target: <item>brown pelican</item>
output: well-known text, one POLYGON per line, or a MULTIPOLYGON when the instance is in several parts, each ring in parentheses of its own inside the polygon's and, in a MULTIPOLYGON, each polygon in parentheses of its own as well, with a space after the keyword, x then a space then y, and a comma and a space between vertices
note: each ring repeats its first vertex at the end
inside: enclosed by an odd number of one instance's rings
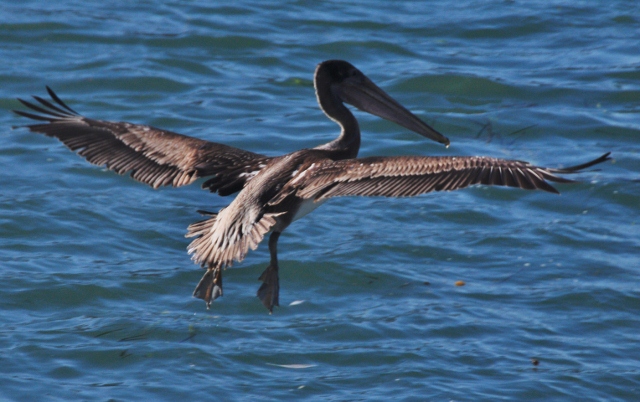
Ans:
POLYGON ((192 294, 209 304, 222 294, 222 270, 236 261, 242 261, 250 248, 255 249, 269 231, 270 264, 258 279, 263 282, 256 294, 269 311, 279 304, 277 242, 282 232, 295 220, 310 212, 332 196, 374 196, 397 197, 414 196, 434 191, 449 191, 477 184, 505 186, 558 192, 549 182, 567 183, 572 181, 557 175, 576 172, 609 159, 608 153, 585 164, 559 169, 534 166, 526 162, 485 157, 436 157, 414 156, 357 158, 360 145, 360 131, 358 122, 345 103, 398 124, 410 130, 448 146, 449 140, 429 126, 394 100, 351 64, 340 60, 329 60, 319 64, 315 70, 314 83, 318 103, 322 111, 342 128, 339 137, 326 144, 276 157, 269 157, 225 145, 186 136, 144 125, 90 119, 79 114, 69 107, 47 86, 52 102, 34 95, 37 104, 18 99, 34 112, 14 111, 20 115, 45 122, 28 126, 31 131, 57 138, 92 164, 103 166, 120 174, 130 172, 133 179, 154 187, 187 185, 202 177, 210 177, 201 186, 222 196, 240 192, 228 206, 217 213, 202 212, 207 218, 188 227, 187 237, 196 237, 187 248, 193 260, 207 270, 192 294))

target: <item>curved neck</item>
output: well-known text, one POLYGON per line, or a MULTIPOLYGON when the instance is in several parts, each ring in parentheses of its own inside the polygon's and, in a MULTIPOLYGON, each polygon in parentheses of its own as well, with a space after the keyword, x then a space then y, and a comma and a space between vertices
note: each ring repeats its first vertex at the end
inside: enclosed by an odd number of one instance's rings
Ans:
POLYGON ((321 109, 329 118, 337 123, 341 128, 340 136, 334 140, 326 144, 316 147, 316 149, 321 149, 335 151, 337 159, 355 158, 358 153, 361 141, 360 131, 358 123, 355 117, 338 96, 332 89, 331 85, 324 85, 316 80, 316 94, 319 105, 321 109))

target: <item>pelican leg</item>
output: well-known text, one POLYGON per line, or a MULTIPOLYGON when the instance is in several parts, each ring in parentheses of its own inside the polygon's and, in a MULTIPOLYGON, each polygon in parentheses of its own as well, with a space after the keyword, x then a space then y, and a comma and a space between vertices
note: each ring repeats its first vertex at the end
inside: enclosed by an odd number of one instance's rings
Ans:
POLYGON ((273 231, 269 239, 269 249, 271 258, 269 266, 264 271, 259 278, 263 283, 257 292, 257 295, 271 314, 274 306, 279 306, 279 284, 277 252, 277 243, 281 233, 273 231))
POLYGON ((194 297, 202 299, 206 302, 207 309, 209 309, 212 301, 223 295, 222 286, 222 271, 220 267, 215 267, 213 268, 209 267, 194 290, 193 295, 194 297))

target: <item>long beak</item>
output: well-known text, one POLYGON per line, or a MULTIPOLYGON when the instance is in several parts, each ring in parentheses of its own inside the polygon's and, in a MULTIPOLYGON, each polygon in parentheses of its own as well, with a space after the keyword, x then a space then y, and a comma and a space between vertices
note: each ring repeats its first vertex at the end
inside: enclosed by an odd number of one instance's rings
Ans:
POLYGON ((345 80, 340 87, 340 95, 343 101, 352 105, 361 110, 393 122, 423 136, 443 144, 448 147, 450 143, 449 139, 435 130, 392 98, 369 79, 365 77, 361 77, 357 82, 345 80))

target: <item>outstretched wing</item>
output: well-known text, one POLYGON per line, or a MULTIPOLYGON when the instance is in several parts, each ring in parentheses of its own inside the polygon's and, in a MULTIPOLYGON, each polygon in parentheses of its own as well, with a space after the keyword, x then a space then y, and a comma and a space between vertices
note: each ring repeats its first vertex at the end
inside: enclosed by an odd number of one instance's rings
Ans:
POLYGON ((249 179, 255 175, 266 163, 270 158, 265 156, 222 144, 207 141, 144 125, 139 125, 123 122, 114 122, 90 119, 82 116, 66 105, 51 89, 46 87, 52 101, 35 96, 36 104, 19 99, 20 102, 32 110, 30 112, 15 110, 14 112, 22 116, 46 122, 27 126, 31 131, 57 138, 92 164, 103 165, 119 174, 131 173, 132 178, 155 188, 170 185, 176 187, 189 184, 201 177, 214 176, 203 184, 203 188, 207 188, 222 195, 227 195, 239 191, 249 179))
POLYGON ((317 201, 338 196, 376 196, 399 197, 414 196, 434 191, 449 191, 463 188, 476 184, 516 187, 529 190, 539 189, 555 193, 559 193, 549 182, 567 183, 572 181, 557 175, 573 173, 610 159, 608 153, 596 159, 584 164, 566 168, 556 169, 535 166, 526 162, 485 157, 374 157, 333 161, 326 161, 313 165, 290 180, 277 197, 270 202, 273 206, 291 194, 304 199, 313 199, 317 201))

